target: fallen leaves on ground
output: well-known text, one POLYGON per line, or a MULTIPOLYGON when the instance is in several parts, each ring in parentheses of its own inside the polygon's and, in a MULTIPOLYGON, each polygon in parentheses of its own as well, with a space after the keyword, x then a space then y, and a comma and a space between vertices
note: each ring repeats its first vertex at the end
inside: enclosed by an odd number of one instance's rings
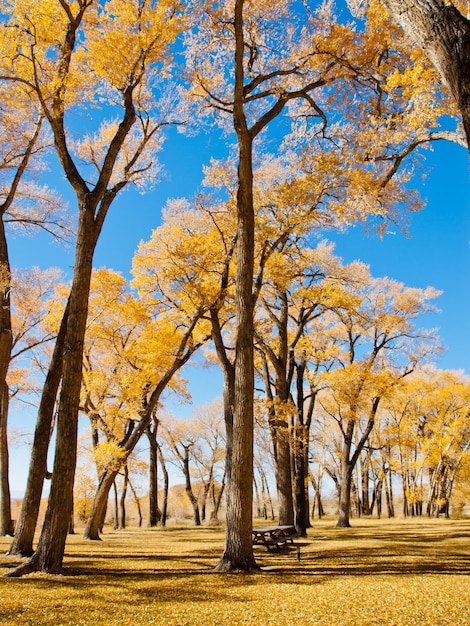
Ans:
MULTIPOLYGON (((271 553, 259 547, 254 552, 262 569, 256 574, 216 574, 213 569, 223 550, 224 530, 211 528, 132 529, 106 532, 101 542, 84 541, 79 535, 70 536, 65 557, 66 577, 36 573, 21 579, 0 578, 0 624, 31 626, 137 626, 154 624, 160 626, 222 626, 227 625, 296 626, 357 626, 458 626, 470 623, 470 521, 426 520, 397 521, 355 520, 351 529, 336 529, 332 520, 316 523, 301 551, 300 563, 294 548, 271 553)), ((0 556, 0 574, 17 564, 19 559, 0 556)), ((6 553, 10 539, 0 537, 0 553, 6 553)))

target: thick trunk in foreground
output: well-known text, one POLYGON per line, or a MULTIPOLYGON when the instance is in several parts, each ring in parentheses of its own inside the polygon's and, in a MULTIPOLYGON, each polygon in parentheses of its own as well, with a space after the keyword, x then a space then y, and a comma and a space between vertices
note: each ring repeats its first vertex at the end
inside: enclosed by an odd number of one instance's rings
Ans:
POLYGON ((383 0, 384 4, 409 37, 421 47, 440 75, 443 82, 449 89, 460 111, 468 145, 470 146, 470 21, 454 6, 438 0, 383 0))
POLYGON ((76 464, 77 446, 78 417, 81 383, 83 349, 87 317, 93 255, 96 242, 93 211, 85 204, 80 211, 74 274, 69 300, 68 320, 65 337, 62 382, 57 418, 57 434, 51 488, 44 522, 37 549, 29 561, 9 572, 6 576, 19 576, 34 571, 42 571, 50 573, 62 573, 62 564, 71 515, 73 510, 73 488, 76 464))
POLYGON ((223 554, 216 568, 219 572, 236 570, 249 571, 256 569, 252 541, 253 480, 254 372, 254 332, 253 309, 254 238, 252 142, 243 111, 243 58, 244 52, 243 29, 243 0, 236 0, 234 20, 236 46, 235 55, 234 124, 238 139, 239 150, 237 205, 237 231, 235 308, 236 324, 235 369, 235 403, 233 415, 232 455, 227 483, 226 541, 223 554))
POLYGON ((62 366, 63 352, 68 315, 68 305, 67 306, 61 324, 46 378, 39 406, 26 488, 20 515, 16 525, 14 538, 9 550, 8 554, 18 556, 31 556, 33 552, 33 541, 39 512, 44 480, 46 475, 47 457, 49 447, 54 410, 62 373, 62 366))
MULTIPOLYGON (((217 567, 217 571, 243 570, 248 571, 254 569, 256 565, 253 554, 252 537, 253 463, 253 404, 254 382, 253 349, 253 298, 252 291, 254 236, 254 219, 252 205, 249 200, 251 189, 247 189, 240 181, 238 194, 239 200, 239 219, 237 257, 236 302, 237 333, 235 371, 235 404, 233 414, 233 432, 230 467, 227 479, 227 489, 226 542, 224 552, 217 567)), ((251 154, 241 154, 240 161, 240 176, 251 176, 251 154), (249 162, 243 163, 244 158, 249 162)))

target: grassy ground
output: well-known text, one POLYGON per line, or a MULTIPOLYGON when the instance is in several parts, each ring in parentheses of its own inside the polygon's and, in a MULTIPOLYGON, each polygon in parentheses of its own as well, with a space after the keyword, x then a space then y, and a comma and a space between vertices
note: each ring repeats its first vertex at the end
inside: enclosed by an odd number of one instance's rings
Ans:
MULTIPOLYGON (((86 542, 78 534, 69 538, 64 563, 68 573, 64 577, 36 574, 20 579, 0 578, 0 625, 102 626, 106 625, 133 626, 152 624, 160 626, 214 626, 247 624, 261 626, 339 626, 362 625, 430 626, 470 624, 470 521, 421 520, 415 521, 393 521, 355 520, 353 529, 335 529, 333 520, 316 523, 302 549, 300 563, 293 549, 269 553, 263 548, 256 548, 255 553, 262 572, 254 574, 217 574, 212 571, 223 549, 223 533, 220 529, 202 528, 134 529, 106 532, 101 542, 86 542)), ((19 561, 5 556, 9 539, 0 536, 0 575, 19 561)))

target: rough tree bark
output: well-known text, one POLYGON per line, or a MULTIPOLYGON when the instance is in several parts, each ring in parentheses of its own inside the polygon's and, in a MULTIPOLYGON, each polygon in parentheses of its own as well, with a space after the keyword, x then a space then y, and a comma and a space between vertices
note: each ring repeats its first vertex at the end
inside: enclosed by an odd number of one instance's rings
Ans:
POLYGON ((462 116, 462 120, 467 139, 468 146, 470 146, 470 21, 453 5, 437 0, 383 0, 383 3, 401 26, 408 37, 417 43, 423 50, 440 75, 443 82, 448 88, 454 98, 462 116))
POLYGON ((336 527, 341 528, 350 527, 350 512, 352 479, 353 471, 357 463, 359 457, 366 443, 375 423, 375 419, 380 401, 379 396, 373 400, 371 411, 363 432, 352 455, 353 435, 356 427, 356 423, 354 419, 347 419, 345 427, 343 431, 343 438, 341 458, 341 475, 339 497, 339 510, 338 519, 336 527))
POLYGON ((220 571, 240 570, 247 571, 256 569, 252 543, 253 469, 253 435, 254 369, 253 275, 254 271, 254 234, 255 230, 253 196, 252 134, 248 128, 244 110, 244 67, 243 0, 236 0, 234 11, 235 51, 235 74, 233 119, 238 141, 237 240, 237 260, 235 302, 236 328, 235 369, 235 404, 233 414, 232 458, 227 488, 226 539, 224 551, 216 569, 220 571))
POLYGON ((13 536, 14 531, 14 527, 11 515, 11 501, 9 481, 9 456, 7 432, 8 402, 8 387, 6 383, 3 383, 3 388, 1 392, 0 399, 1 408, 0 411, 0 476, 1 480, 0 503, 0 535, 5 536, 13 536))
POLYGON ((30 556, 34 553, 33 542, 39 511, 44 480, 47 472, 47 457, 51 435, 53 416, 58 391, 62 374, 62 363, 65 337, 68 315, 68 304, 67 304, 56 341, 41 397, 34 437, 26 488, 19 518, 16 525, 14 538, 9 550, 8 554, 18 556, 30 556))
POLYGON ((266 342, 261 341, 261 348, 263 355, 265 393, 269 401, 268 418, 272 442, 278 500, 278 517, 279 525, 294 525, 294 502, 292 485, 293 481, 291 462, 291 431, 288 417, 285 410, 290 400, 290 381, 288 381, 288 362, 289 356, 288 333, 288 303, 287 294, 279 290, 277 294, 279 303, 279 310, 276 316, 277 351, 266 342), (270 373, 268 359, 274 371, 274 376, 270 373))
POLYGON ((6 576, 18 576, 38 570, 54 573, 62 573, 62 563, 73 505, 73 487, 76 463, 78 420, 83 350, 88 308, 88 297, 91 279, 93 255, 99 231, 96 227, 94 213, 96 208, 90 201, 89 197, 85 196, 85 200, 79 209, 80 213, 73 281, 69 301, 69 313, 65 339, 62 384, 58 408, 57 433, 52 481, 45 518, 37 549, 29 561, 9 572, 6 576))
MULTIPOLYGON (((202 312, 195 316, 182 339, 173 363, 152 392, 149 399, 144 401, 144 406, 137 425, 119 445, 126 454, 124 460, 131 453, 150 424, 161 395, 175 374, 189 359, 198 348, 200 344, 189 344, 194 328, 202 312)), ((100 477, 99 485, 95 495, 91 511, 84 530, 84 538, 90 540, 99 540, 101 529, 110 489, 119 471, 115 469, 106 469, 100 477)))
POLYGON ((11 517, 11 505, 8 468, 9 464, 7 434, 8 400, 8 390, 6 384, 6 377, 11 357, 12 341, 11 315, 10 308, 10 267, 4 222, 0 219, 0 387, 0 497, 1 506, 0 511, 0 535, 13 535, 13 525, 11 517))
POLYGON ((149 514, 148 527, 156 527, 161 518, 161 512, 158 506, 158 447, 157 438, 158 420, 154 419, 154 426, 149 425, 146 431, 147 437, 149 441, 149 492, 148 496, 149 500, 149 514))
POLYGON ((185 490, 193 508, 194 520, 194 526, 201 526, 201 517, 200 513, 198 500, 194 494, 192 487, 190 471, 189 458, 189 452, 191 444, 187 445, 183 445, 184 451, 184 456, 182 460, 183 464, 183 473, 185 477, 185 490))

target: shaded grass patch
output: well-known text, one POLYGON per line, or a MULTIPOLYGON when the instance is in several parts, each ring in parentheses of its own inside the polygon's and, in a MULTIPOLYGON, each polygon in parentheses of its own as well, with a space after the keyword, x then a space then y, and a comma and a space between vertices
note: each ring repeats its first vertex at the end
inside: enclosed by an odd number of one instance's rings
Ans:
MULTIPOLYGON (((223 551, 224 533, 220 529, 202 528, 137 529, 105 532, 102 542, 85 541, 79 535, 69 536, 64 564, 68 575, 62 577, 36 573, 22 579, 0 579, 0 624, 68 626, 133 625, 156 624, 160 626, 209 626, 247 624, 266 626, 317 625, 379 625, 413 626, 461 625, 470 623, 470 522, 438 520, 389 521, 357 520, 351 529, 336 529, 332 521, 316 523, 301 549, 301 562, 297 561, 295 548, 271 552, 261 547, 254 550, 262 571, 255 574, 218 574, 213 570, 223 551)), ((20 561, 4 555, 11 540, 1 537, 0 542, 0 575, 20 561)))

